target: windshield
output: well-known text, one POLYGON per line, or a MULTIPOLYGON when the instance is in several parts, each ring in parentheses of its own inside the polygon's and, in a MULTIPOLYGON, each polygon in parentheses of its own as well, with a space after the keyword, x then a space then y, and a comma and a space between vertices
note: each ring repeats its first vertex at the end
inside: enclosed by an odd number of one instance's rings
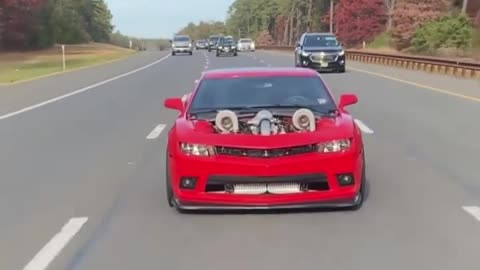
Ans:
POLYGON ((212 42, 217 42, 218 41, 220 37, 210 37, 209 41, 210 40, 212 42))
POLYGON ((248 39, 244 39, 239 41, 241 42, 239 43, 250 43, 253 41, 248 39))
POLYGON ((335 103, 320 78, 316 77, 257 77, 253 78, 245 78, 207 79, 202 81, 192 102, 189 110, 190 114, 200 110, 211 109, 222 109, 236 107, 246 107, 268 105, 290 106, 295 105, 308 107, 320 112, 327 112, 336 108, 335 103))
POLYGON ((234 44, 234 40, 232 39, 223 39, 219 42, 221 42, 221 44, 228 45, 234 44))
POLYGON ((315 36, 311 35, 313 36, 306 36, 303 45, 307 47, 330 47, 339 46, 339 44, 335 36, 320 36, 322 35, 315 36))
POLYGON ((175 37, 174 40, 176 42, 189 42, 190 40, 190 38, 188 37, 175 37))

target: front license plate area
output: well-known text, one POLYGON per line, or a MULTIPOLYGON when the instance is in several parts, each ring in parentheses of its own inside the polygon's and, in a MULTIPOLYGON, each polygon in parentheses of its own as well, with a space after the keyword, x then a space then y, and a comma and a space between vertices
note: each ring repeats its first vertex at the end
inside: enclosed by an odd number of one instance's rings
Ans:
POLYGON ((328 62, 321 62, 320 64, 322 68, 328 67, 328 62))
POLYGON ((301 192, 301 185, 298 183, 254 183, 250 184, 233 184, 229 189, 231 193, 238 194, 245 194, 256 195, 268 193, 273 194, 284 194, 297 193, 301 192))

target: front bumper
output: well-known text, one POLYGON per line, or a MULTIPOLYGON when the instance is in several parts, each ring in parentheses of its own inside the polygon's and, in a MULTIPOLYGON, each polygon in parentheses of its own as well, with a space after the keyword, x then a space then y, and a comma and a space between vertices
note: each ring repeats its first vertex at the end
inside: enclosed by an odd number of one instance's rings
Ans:
POLYGON ((238 52, 237 49, 238 48, 233 48, 229 47, 227 48, 223 47, 221 48, 217 48, 217 52, 223 54, 233 54, 238 52))
POLYGON ((362 179, 364 162, 361 154, 353 152, 345 155, 337 154, 328 155, 318 154, 308 154, 300 156, 265 159, 259 158, 218 157, 210 158, 196 158, 181 155, 169 158, 172 185, 175 196, 175 203, 178 208, 187 210, 218 209, 277 209, 282 208, 291 209, 295 208, 344 207, 354 206, 358 202, 362 179), (308 175, 320 175, 318 179, 323 178, 326 185, 314 191, 310 190, 305 192, 281 194, 261 194, 257 195, 235 194, 224 192, 212 191, 213 186, 233 181, 230 183, 268 183, 269 177, 273 182, 282 181, 296 181, 294 179, 304 179, 308 175), (347 186, 342 186, 338 183, 337 174, 351 173, 354 177, 354 184, 347 186), (180 188, 182 177, 193 177, 197 179, 197 183, 195 189, 188 189, 180 188))
POLYGON ((303 67, 313 69, 319 71, 338 71, 344 69, 345 69, 346 63, 345 55, 341 56, 338 56, 336 60, 332 61, 324 61, 326 62, 318 61, 312 61, 311 57, 301 55, 300 58, 300 63, 301 67, 303 67))
POLYGON ((172 52, 179 53, 189 53, 193 51, 191 47, 175 47, 177 48, 172 48, 172 52))

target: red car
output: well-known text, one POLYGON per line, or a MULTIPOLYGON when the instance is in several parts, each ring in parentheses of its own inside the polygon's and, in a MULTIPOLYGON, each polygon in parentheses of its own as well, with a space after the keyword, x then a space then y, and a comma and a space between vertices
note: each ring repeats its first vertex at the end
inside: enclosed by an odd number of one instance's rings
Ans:
POLYGON ((165 99, 164 105, 180 113, 169 133, 166 160, 166 183, 168 204, 178 210, 252 209, 339 207, 357 209, 363 204, 365 189, 365 158, 362 136, 351 115, 345 110, 346 106, 357 103, 357 97, 352 94, 343 94, 337 106, 328 88, 317 72, 302 68, 240 68, 208 71, 204 73, 189 96, 183 99, 179 97, 165 99))

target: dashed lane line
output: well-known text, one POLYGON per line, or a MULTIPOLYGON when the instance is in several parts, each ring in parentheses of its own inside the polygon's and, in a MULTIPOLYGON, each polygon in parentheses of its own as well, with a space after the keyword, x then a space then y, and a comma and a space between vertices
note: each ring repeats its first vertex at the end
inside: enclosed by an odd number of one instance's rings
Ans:
MULTIPOLYGON (((146 138, 146 139, 151 140, 153 140, 159 137, 163 130, 165 129, 166 125, 162 124, 159 124, 150 132, 146 138)), ((186 97, 185 98, 186 100, 186 97)))
POLYGON ((56 235, 38 252, 35 256, 22 270, 45 270, 54 259, 59 255, 62 250, 68 243, 80 230, 83 226, 89 219, 86 217, 79 217, 70 219, 56 235))

